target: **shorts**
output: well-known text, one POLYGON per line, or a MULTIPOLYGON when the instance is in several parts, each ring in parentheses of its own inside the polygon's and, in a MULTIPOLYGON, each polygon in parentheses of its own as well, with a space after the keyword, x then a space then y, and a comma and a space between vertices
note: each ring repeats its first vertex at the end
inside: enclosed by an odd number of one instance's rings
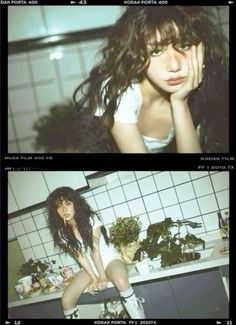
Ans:
MULTIPOLYGON (((104 249, 100 251, 100 253, 102 260, 104 268, 105 271, 107 267, 110 262, 114 260, 118 259, 123 261, 122 257, 113 245, 109 245, 109 246, 104 247, 104 249)), ((92 259, 91 256, 87 255, 88 259, 92 266, 95 273, 97 274, 97 271, 92 259)))

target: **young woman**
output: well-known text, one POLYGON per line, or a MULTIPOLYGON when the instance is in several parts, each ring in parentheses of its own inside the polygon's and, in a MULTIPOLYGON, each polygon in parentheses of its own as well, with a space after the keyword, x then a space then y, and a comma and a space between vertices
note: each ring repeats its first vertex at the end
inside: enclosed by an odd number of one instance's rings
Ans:
MULTIPOLYGON (((103 50, 103 59, 97 66, 93 68, 87 80, 77 88, 74 94, 74 100, 82 113, 88 116, 95 116, 98 121, 94 124, 107 135, 111 135, 119 151, 123 153, 151 153, 166 152, 190 153, 213 152, 228 152, 229 148, 228 139, 228 86, 227 63, 225 52, 225 41, 222 34, 217 31, 210 18, 209 8, 202 6, 131 6, 126 10, 113 27, 106 46, 103 50), (169 149, 171 143, 175 143, 174 149, 169 149), (83 96, 77 99, 82 92, 83 96)), ((98 135, 90 132, 86 134, 87 151, 96 152, 96 146, 98 135)), ((89 130, 90 121, 82 127, 89 130)), ((111 146, 105 151, 113 150, 111 146)))
POLYGON ((85 290, 93 295, 98 291, 103 290, 107 287, 108 280, 112 282, 119 292, 125 307, 131 318, 141 319, 145 317, 141 302, 143 300, 136 297, 132 287, 129 283, 126 265, 121 258, 114 246, 110 244, 106 235, 105 229, 96 214, 79 194, 79 193, 68 187, 61 187, 53 191, 49 196, 47 200, 48 218, 49 227, 54 240, 54 244, 64 252, 72 254, 82 268, 66 288, 62 296, 62 306, 65 317, 69 319, 73 319, 80 318, 78 306, 76 305, 81 295, 85 290))

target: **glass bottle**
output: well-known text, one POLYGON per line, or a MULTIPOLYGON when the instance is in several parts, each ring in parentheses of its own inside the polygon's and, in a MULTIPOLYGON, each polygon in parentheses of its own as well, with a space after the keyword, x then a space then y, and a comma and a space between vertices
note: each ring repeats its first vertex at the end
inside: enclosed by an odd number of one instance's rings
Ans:
POLYGON ((229 215, 229 211, 225 211, 225 215, 226 227, 227 231, 228 243, 228 250, 229 248, 229 243, 230 229, 229 215))
POLYGON ((221 211, 217 212, 218 218, 218 224, 220 232, 222 239, 225 239, 227 237, 226 228, 227 225, 225 220, 222 216, 221 212, 219 212, 221 211))
POLYGON ((228 232, 229 230, 229 212, 227 211, 225 211, 225 220, 228 227, 228 232))
POLYGON ((44 275, 38 265, 37 267, 37 279, 41 287, 41 288, 45 288, 47 285, 46 280, 44 275))
POLYGON ((223 241, 224 246, 223 247, 220 251, 223 253, 228 251, 229 249, 229 237, 228 226, 227 222, 223 217, 220 211, 217 212, 218 219, 218 223, 221 236, 221 237, 223 241))
POLYGON ((35 288, 40 288, 40 284, 38 278, 37 279, 37 275, 38 274, 34 273, 32 275, 32 287, 35 288))

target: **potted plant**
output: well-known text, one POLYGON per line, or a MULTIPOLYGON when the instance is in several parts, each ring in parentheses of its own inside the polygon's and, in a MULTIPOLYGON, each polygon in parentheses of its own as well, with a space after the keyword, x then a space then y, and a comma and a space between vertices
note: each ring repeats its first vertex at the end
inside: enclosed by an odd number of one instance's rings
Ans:
MULTIPOLYGON (((26 276, 32 276, 35 280, 35 281, 39 282, 41 287, 45 287, 46 285, 46 280, 45 273, 47 270, 51 272, 53 271, 50 268, 49 270, 50 264, 50 263, 46 261, 34 260, 31 258, 26 262, 21 265, 17 273, 26 276)), ((52 261, 53 264, 56 261, 52 261)))
POLYGON ((121 254, 124 261, 129 264, 133 262, 133 257, 139 246, 139 236, 141 228, 141 223, 138 217, 132 216, 128 217, 118 217, 116 222, 111 226, 109 230, 110 236, 110 242, 114 244, 114 245, 118 250, 121 254))
POLYGON ((39 260, 33 260, 32 258, 27 261, 28 262, 23 263, 19 269, 18 274, 25 275, 29 275, 34 274, 40 272, 44 273, 49 267, 50 266, 49 262, 45 261, 43 262, 39 260))
POLYGON ((121 297, 111 297, 113 298, 108 298, 104 300, 104 310, 100 313, 99 318, 100 319, 120 319, 129 318, 129 315, 123 305, 121 297))
POLYGON ((180 228, 183 226, 188 226, 192 228, 198 228, 202 224, 194 222, 178 220, 174 222, 171 218, 167 218, 160 222, 150 225, 147 230, 147 237, 140 242, 140 246, 135 254, 134 259, 140 261, 144 252, 151 260, 155 258, 159 255, 161 256, 161 266, 164 267, 169 266, 191 260, 198 259, 200 258, 200 253, 195 252, 195 247, 200 244, 201 244, 205 250, 205 242, 201 239, 192 234, 188 233, 183 237, 180 236, 180 228), (177 227, 177 233, 173 234, 172 233, 170 228, 177 227))

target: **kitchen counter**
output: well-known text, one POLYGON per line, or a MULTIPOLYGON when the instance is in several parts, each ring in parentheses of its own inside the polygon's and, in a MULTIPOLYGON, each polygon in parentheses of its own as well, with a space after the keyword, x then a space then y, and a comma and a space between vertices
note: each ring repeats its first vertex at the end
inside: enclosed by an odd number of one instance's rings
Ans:
MULTIPOLYGON (((158 265, 158 260, 153 262, 153 267, 149 274, 141 275, 137 272, 134 265, 128 265, 129 273, 129 280, 131 284, 145 283, 149 281, 158 280, 164 278, 175 276, 198 271, 202 271, 218 267, 224 266, 229 264, 229 253, 223 254, 219 252, 222 246, 222 242, 221 238, 216 240, 206 242, 206 247, 205 251, 202 251, 205 256, 203 256, 198 260, 178 264, 170 267, 162 268, 158 265)), ((63 289, 50 293, 42 293, 38 296, 34 297, 25 298, 21 300, 10 296, 8 303, 8 307, 10 308, 33 304, 47 301, 51 300, 58 299, 62 296, 63 289)), ((113 285, 110 281, 108 284, 108 288, 112 288, 113 285)), ((97 297, 89 295, 95 302, 97 297)), ((102 292, 98 295, 101 297, 102 292)))

